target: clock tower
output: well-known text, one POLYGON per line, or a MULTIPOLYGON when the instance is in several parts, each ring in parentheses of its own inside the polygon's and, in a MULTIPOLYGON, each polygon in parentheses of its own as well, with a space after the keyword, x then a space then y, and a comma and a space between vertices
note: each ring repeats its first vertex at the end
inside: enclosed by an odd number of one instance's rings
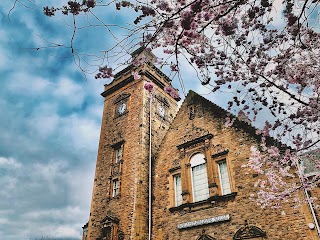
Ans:
POLYGON ((172 96, 163 90, 171 85, 171 80, 153 64, 155 57, 152 53, 147 51, 142 47, 132 53, 133 63, 116 74, 113 81, 105 86, 105 91, 101 94, 104 98, 104 106, 94 183, 89 221, 83 238, 92 240, 103 239, 113 240, 124 239, 130 239, 143 240, 148 239, 149 206, 152 201, 152 197, 149 198, 149 162, 152 162, 169 127, 178 110, 177 101, 177 96, 172 96), (150 94, 144 88, 146 81, 153 85, 153 90, 150 107, 150 94))

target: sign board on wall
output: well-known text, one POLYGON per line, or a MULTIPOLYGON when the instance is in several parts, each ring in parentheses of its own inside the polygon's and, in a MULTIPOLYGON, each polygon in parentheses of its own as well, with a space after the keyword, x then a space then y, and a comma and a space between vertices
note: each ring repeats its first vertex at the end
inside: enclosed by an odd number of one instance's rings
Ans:
POLYGON ((178 225, 178 229, 182 229, 189 228, 193 227, 198 226, 209 224, 218 222, 229 221, 230 219, 230 215, 228 214, 224 215, 223 215, 210 218, 206 219, 199 220, 190 222, 183 223, 178 225))

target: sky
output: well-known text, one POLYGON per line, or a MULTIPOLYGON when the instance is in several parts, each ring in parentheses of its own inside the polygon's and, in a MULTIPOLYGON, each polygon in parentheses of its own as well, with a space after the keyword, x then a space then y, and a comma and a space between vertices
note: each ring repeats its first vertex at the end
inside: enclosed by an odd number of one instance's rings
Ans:
MULTIPOLYGON (((86 79, 70 57, 70 49, 49 49, 35 50, 30 48, 49 45, 46 41, 65 43, 70 41, 71 31, 60 18, 50 18, 43 16, 41 9, 26 8, 18 3, 8 19, 8 13, 13 5, 13 1, 0 1, 0 167, 0 240, 11 240, 38 239, 45 237, 64 240, 81 239, 82 227, 88 220, 95 164, 98 144, 103 103, 103 99, 100 94, 106 81, 97 81, 90 74, 86 79)), ((92 34, 86 41, 77 40, 77 47, 91 50, 97 42, 92 34)), ((102 46, 106 38, 101 38, 98 42, 102 46)))
MULTIPOLYGON (((72 34, 72 18, 64 16, 47 17, 41 12, 44 4, 60 6, 63 0, 34 1, 22 0, 10 11, 14 4, 14 0, 0 1, 0 170, 0 240, 34 240, 43 237, 62 240, 81 239, 82 227, 88 220, 103 106, 103 99, 100 94, 108 80, 95 80, 93 74, 84 74, 77 65, 77 58, 72 58, 71 49, 66 47, 56 47, 55 43, 68 47, 72 34)), ((84 27, 89 23, 93 25, 98 24, 97 20, 81 17, 77 20, 79 29, 74 39, 74 47, 82 58, 81 66, 90 73, 96 71, 99 65, 106 62, 96 61, 95 57, 101 55, 102 51, 113 45, 113 38, 105 28, 93 27, 84 27), (88 65, 83 61, 90 61, 94 65, 88 65)), ((184 80, 186 92, 190 89, 202 94, 224 108, 227 102, 223 96, 209 95, 210 90, 202 87, 190 67, 183 66, 185 76, 184 80)), ((117 13, 110 7, 107 11, 99 10, 95 13, 106 22, 112 22, 122 26, 134 18, 134 14, 125 10, 117 13)), ((125 34, 120 28, 110 27, 116 36, 120 38, 125 34)), ((180 88, 179 81, 175 80, 173 86, 180 88)), ((156 55, 162 55, 159 50, 156 55)))
MULTIPOLYGON (((43 2, 59 6, 62 1, 34 1, 38 6, 26 1, 21 1, 25 6, 18 3, 10 13, 14 0, 0 1, 0 171, 0 240, 21 240, 40 239, 44 237, 63 240, 81 239, 82 227, 88 220, 101 121, 103 106, 103 99, 100 95, 107 80, 95 80, 93 74, 84 75, 76 65, 68 48, 47 47, 55 43, 69 45, 73 29, 68 25, 72 18, 59 16, 52 18, 42 15, 43 2)), ((78 31, 74 43, 75 48, 82 53, 101 54, 101 50, 112 44, 110 35, 96 28, 86 28, 85 31, 78 31)), ((116 14, 111 11, 107 14, 99 13, 106 19, 121 24, 128 20, 126 11, 116 14)), ((87 71, 95 71, 98 66, 85 66, 87 71)), ((190 89, 191 85, 187 84, 186 89, 190 89)), ((193 85, 194 90, 199 86, 193 85)), ((85 60, 90 57, 85 55, 85 60)))

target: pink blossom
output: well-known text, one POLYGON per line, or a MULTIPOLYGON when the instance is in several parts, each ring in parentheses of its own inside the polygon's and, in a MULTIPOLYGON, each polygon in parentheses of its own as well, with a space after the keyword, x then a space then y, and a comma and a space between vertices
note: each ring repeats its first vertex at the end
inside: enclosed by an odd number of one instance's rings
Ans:
POLYGON ((138 56, 133 60, 132 64, 137 67, 141 66, 141 65, 147 61, 146 57, 143 55, 139 56, 138 56))
POLYGON ((269 153, 271 158, 274 157, 279 157, 280 156, 279 153, 279 149, 277 147, 273 146, 272 146, 268 149, 268 153, 269 153))
POLYGON ((233 117, 232 121, 230 117, 226 117, 225 127, 231 127, 233 124, 235 120, 233 117))
POLYGON ((141 78, 141 74, 140 76, 139 73, 135 71, 132 73, 132 75, 134 78, 134 80, 137 80, 141 78))
POLYGON ((239 120, 247 123, 251 123, 251 121, 248 117, 246 113, 244 111, 240 110, 238 113, 238 118, 239 120))
POLYGON ((169 95, 175 99, 179 99, 180 97, 178 92, 170 86, 166 86, 164 89, 165 92, 169 94, 171 94, 169 95))
POLYGON ((113 75, 113 71, 111 67, 103 66, 105 67, 100 67, 99 69, 99 73, 97 73, 95 77, 96 79, 101 78, 111 78, 115 75, 113 75))
POLYGON ((154 84, 150 82, 145 82, 144 85, 144 89, 150 93, 152 93, 154 90, 154 84))

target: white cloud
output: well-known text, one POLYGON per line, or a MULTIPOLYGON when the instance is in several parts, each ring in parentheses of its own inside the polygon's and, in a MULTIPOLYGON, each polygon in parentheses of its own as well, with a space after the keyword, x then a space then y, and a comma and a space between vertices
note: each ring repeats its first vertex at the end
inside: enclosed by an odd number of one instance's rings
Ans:
POLYGON ((85 224, 80 220, 84 218, 83 214, 83 210, 78 207, 68 206, 64 208, 54 209, 48 209, 36 211, 37 210, 30 211, 21 215, 21 219, 25 222, 36 224, 42 223, 53 223, 45 225, 37 230, 36 235, 32 229, 27 229, 26 236, 47 236, 55 238, 65 238, 69 237, 76 238, 81 238, 81 227, 85 224))
POLYGON ((0 179, 0 187, 1 191, 0 192, 0 197, 5 198, 11 197, 13 192, 16 190, 17 185, 19 181, 18 178, 11 176, 5 176, 1 178, 0 179))
POLYGON ((53 92, 54 96, 62 99, 65 103, 66 104, 70 106, 78 106, 82 104, 84 100, 84 91, 82 87, 80 85, 65 77, 64 77, 59 80, 59 81, 54 87, 53 92))
POLYGON ((1 225, 10 223, 8 219, 5 218, 1 218, 0 216, 0 223, 1 225))
POLYGON ((19 93, 25 95, 32 95, 47 94, 46 90, 47 91, 51 84, 50 83, 47 79, 28 73, 20 71, 18 71, 11 75, 12 80, 8 83, 7 88, 11 91, 17 93, 19 93))
POLYGON ((8 168, 13 169, 20 168, 22 166, 21 163, 19 163, 16 159, 12 158, 10 158, 0 157, 0 169, 3 168, 8 168))
POLYGON ((84 117, 83 115, 80 116, 75 114, 69 117, 68 117, 63 120, 64 124, 60 126, 64 135, 72 140, 72 145, 75 149, 72 150, 78 150, 85 151, 95 149, 97 148, 98 144, 100 129, 100 122, 98 122, 89 118, 84 117))
POLYGON ((39 138, 44 139, 45 139, 56 132, 59 126, 59 124, 60 118, 54 112, 50 114, 43 113, 45 114, 41 115, 32 116, 31 118, 27 119, 27 123, 30 131, 36 134, 39 138))
POLYGON ((53 231, 53 236, 58 237, 82 237, 80 236, 79 235, 79 230, 74 228, 75 227, 65 226, 59 226, 58 228, 53 231))

